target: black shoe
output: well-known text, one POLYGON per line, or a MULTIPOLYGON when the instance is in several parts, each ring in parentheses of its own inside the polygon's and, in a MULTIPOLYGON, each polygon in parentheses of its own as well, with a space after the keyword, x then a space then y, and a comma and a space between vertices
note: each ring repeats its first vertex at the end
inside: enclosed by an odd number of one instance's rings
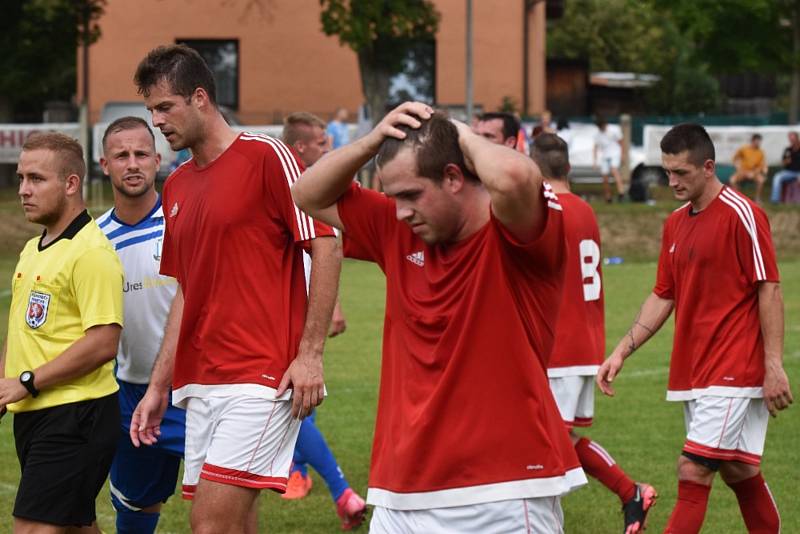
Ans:
POLYGON ((646 518, 648 511, 654 505, 658 495, 654 487, 647 484, 641 484, 637 483, 634 497, 625 503, 622 508, 624 515, 625 525, 623 534, 637 534, 643 532, 645 528, 646 518))

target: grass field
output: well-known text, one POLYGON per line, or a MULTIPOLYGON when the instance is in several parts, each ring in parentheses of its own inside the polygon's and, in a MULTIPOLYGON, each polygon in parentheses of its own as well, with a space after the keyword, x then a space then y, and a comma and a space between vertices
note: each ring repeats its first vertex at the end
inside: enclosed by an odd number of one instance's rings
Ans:
MULTIPOLYGON (((347 333, 330 341, 326 353, 326 376, 329 394, 316 419, 352 486, 364 495, 366 488, 380 366, 380 343, 383 317, 384 285, 383 275, 371 264, 347 261, 344 266, 341 285, 343 307, 348 319, 347 333)), ((672 330, 670 323, 629 361, 617 383, 616 398, 597 398, 595 426, 585 433, 604 446, 632 477, 655 484, 661 496, 650 517, 650 533, 662 531, 676 497, 675 464, 684 436, 681 405, 664 401, 672 330)), ((795 406, 771 422, 763 464, 764 472, 781 510, 785 534, 800 532, 800 499, 794 492, 800 479, 800 406, 795 406)), ((323 533, 340 531, 335 509, 322 480, 314 474, 314 488, 307 500, 286 502, 270 491, 261 495, 261 530, 277 533, 323 533)), ((654 280, 654 262, 629 263, 605 268, 607 328, 609 347, 624 333, 654 280)), ((620 531, 621 519, 618 500, 593 480, 590 484, 563 499, 567 533, 614 533, 620 531)), ((786 308, 786 365, 797 395, 800 390, 800 260, 791 259, 780 264, 786 308)), ((19 474, 11 429, 12 418, 8 415, 0 426, 0 532, 10 532, 12 507, 19 474)), ((703 533, 746 533, 733 494, 720 482, 714 488, 703 533)), ((188 504, 175 496, 165 507, 158 532, 188 533, 188 504)), ((5 324, 9 300, 7 285, 19 250, 5 249, 0 253, 0 323, 5 324)), ((106 489, 98 499, 98 523, 107 532, 114 532, 114 520, 106 489)))

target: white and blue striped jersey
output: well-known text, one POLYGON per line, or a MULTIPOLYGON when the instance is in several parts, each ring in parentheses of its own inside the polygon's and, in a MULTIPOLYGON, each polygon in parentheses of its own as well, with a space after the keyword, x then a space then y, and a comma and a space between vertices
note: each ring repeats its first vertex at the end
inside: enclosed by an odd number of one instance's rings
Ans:
POLYGON ((163 338, 164 330, 171 303, 177 291, 177 281, 173 278, 160 275, 159 271, 164 230, 164 218, 160 196, 153 210, 135 225, 128 225, 117 219, 113 208, 97 219, 98 225, 114 247, 124 268, 125 280, 123 285, 125 326, 122 332, 117 358, 117 379, 136 384, 145 384, 149 382, 151 371, 163 338))

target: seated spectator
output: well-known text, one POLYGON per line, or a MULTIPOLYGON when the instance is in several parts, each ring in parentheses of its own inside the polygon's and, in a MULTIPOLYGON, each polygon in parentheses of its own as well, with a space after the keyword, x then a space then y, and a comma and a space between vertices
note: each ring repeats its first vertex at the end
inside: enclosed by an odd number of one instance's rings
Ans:
POLYGON ((772 184, 771 203, 778 203, 781 201, 783 186, 796 180, 800 175, 800 138, 797 132, 792 131, 788 135, 790 145, 784 150, 782 158, 783 169, 774 175, 772 184))
POLYGON ((730 179, 730 184, 734 189, 739 190, 739 184, 743 181, 750 180, 756 182, 756 191, 755 198, 756 202, 761 202, 761 194, 766 178, 767 168, 766 159, 764 153, 760 148, 762 137, 760 134, 754 134, 751 138, 750 143, 739 148, 735 154, 733 159, 733 163, 736 169, 730 179))

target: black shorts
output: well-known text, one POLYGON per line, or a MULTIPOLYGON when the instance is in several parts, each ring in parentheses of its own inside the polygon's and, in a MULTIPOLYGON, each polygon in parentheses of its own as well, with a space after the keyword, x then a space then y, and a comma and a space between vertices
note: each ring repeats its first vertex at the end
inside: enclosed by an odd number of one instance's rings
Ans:
POLYGON ((14 414, 14 432, 17 453, 21 468, 21 477, 13 512, 16 518, 62 526, 90 526, 96 519, 95 500, 107 477, 117 444, 120 422, 120 414, 117 393, 110 396, 33 411, 14 414))

